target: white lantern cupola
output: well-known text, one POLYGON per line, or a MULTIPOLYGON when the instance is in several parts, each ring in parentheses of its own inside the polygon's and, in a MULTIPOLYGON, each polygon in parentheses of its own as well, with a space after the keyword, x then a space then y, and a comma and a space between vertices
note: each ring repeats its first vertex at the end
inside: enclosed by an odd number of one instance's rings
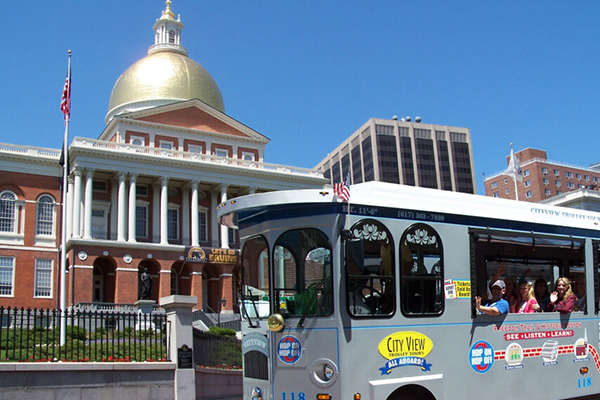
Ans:
POLYGON ((171 8, 171 0, 166 0, 166 7, 159 19, 157 19, 153 27, 155 34, 155 44, 148 49, 148 55, 150 55, 165 50, 174 51, 183 55, 187 56, 188 52, 181 44, 181 32, 184 26, 180 19, 179 14, 176 20, 171 8))

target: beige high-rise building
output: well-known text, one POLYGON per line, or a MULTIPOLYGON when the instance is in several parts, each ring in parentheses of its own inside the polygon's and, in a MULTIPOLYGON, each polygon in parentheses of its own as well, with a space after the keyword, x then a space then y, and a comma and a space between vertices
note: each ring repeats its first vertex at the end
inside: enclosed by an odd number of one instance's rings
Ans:
POLYGON ((421 123, 418 117, 412 123, 408 117, 399 121, 395 116, 392 120, 371 118, 316 166, 331 183, 340 182, 350 172, 352 184, 370 181, 378 181, 467 193, 476 193, 470 132, 468 128, 453 127, 421 123))

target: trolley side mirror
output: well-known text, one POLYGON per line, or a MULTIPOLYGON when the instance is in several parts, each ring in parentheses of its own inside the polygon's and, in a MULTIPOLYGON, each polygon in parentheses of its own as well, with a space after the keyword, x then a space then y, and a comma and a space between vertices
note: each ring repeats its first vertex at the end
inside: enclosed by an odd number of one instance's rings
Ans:
POLYGON ((362 239, 350 239, 345 242, 345 254, 347 274, 348 273, 352 275, 357 274, 362 274, 364 270, 364 245, 362 239))

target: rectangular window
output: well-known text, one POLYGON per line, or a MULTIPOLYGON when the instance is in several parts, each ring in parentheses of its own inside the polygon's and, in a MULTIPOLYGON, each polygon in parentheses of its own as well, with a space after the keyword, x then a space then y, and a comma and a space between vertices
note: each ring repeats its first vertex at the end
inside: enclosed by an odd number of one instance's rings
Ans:
POLYGON ((578 173, 577 175, 576 173, 576 176, 577 180, 581 180, 582 179, 582 175, 578 173))
POLYGON ((229 157, 229 153, 227 149, 219 148, 215 148, 214 151, 214 155, 218 157, 222 157, 225 158, 229 157))
POLYGON ((13 296, 14 278, 14 273, 15 257, 0 257, 0 296, 13 296))
POLYGON ((557 180, 555 181, 556 187, 561 187, 561 182, 560 180, 557 180))
POLYGON ((506 187, 505 192, 508 196, 510 194, 510 190, 511 189, 507 188, 506 187))
POLYGON ((551 193, 550 189, 545 189, 545 194, 546 196, 550 196, 551 194, 551 193))
POLYGON ((168 208, 168 240, 179 240, 179 210, 175 208, 168 208))
POLYGON ((136 184, 136 196, 139 197, 147 197, 148 195, 148 185, 144 185, 136 184))
POLYGON ((529 176, 530 172, 528 169, 523 171, 523 176, 525 177, 529 176))
MULTIPOLYGON (((472 269, 473 273, 471 281, 472 288, 478 295, 486 299, 489 292, 489 284, 491 279, 501 279, 507 282, 514 278, 513 284, 518 285, 519 277, 527 276, 528 282, 535 282, 539 279, 543 279, 547 283, 554 282, 557 277, 566 277, 573 281, 583 278, 586 254, 585 247, 585 240, 568 236, 548 235, 511 231, 483 229, 470 229, 472 269)), ((474 316, 479 314, 474 305, 472 311, 474 316)), ((537 314, 529 314, 533 319, 537 314)), ((550 291, 554 290, 551 284, 550 291)))
POLYGON ((98 180, 94 179, 92 182, 92 190, 96 192, 107 192, 107 181, 103 180, 98 180))
POLYGON ((203 154, 203 147, 199 145, 190 145, 192 144, 188 145, 188 152, 190 153, 199 154, 203 154))
POLYGON ((231 244, 235 244, 237 243, 236 236, 237 238, 236 232, 237 230, 232 228, 228 228, 228 239, 230 246, 231 244))
POLYGON ((49 259, 35 259, 35 282, 34 297, 44 297, 48 298, 52 297, 52 288, 53 266, 53 260, 49 259))
POLYGON ((543 184, 545 185, 549 185, 549 180, 548 178, 544 178, 543 180, 543 184))
POLYGON ((174 142, 169 141, 165 141, 161 140, 159 143, 159 145, 161 149, 172 150, 174 146, 174 142))
POLYGON ((575 186, 573 182, 567 182, 567 188, 570 189, 574 189, 575 186))
POLYGON ((555 169, 554 171, 554 175, 557 176, 561 175, 560 174, 560 171, 555 169))
POLYGON ((499 197, 499 193, 498 192, 494 192, 493 195, 493 197, 499 197))
POLYGON ((584 175, 584 177, 585 181, 589 181, 589 175, 584 175))
POLYGON ((498 187, 498 182, 493 182, 491 186, 493 190, 494 189, 498 187))
POLYGON ((532 193, 531 191, 527 191, 526 194, 526 198, 530 198, 532 197, 532 193))
POLYGON ((208 234, 207 215, 207 211, 203 210, 198 212, 199 236, 199 242, 207 242, 208 240, 208 234))
POLYGON ((148 207, 144 205, 136 205, 136 217, 135 221, 136 225, 136 237, 141 238, 148 238, 148 207))
POLYGON ((508 178, 504 178, 504 184, 508 184, 508 178))
POLYGON ((547 169, 546 167, 542 167, 541 170, 543 174, 547 174, 547 169))
POLYGON ((524 182, 524 186, 526 187, 530 187, 531 186, 531 182, 532 181, 528 180, 524 182))

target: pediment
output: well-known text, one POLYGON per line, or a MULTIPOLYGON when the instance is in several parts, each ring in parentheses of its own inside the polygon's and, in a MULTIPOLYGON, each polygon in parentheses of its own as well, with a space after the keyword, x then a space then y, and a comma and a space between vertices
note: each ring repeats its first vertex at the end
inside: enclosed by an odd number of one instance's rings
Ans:
POLYGON ((175 127, 205 131, 251 139, 268 142, 268 138, 225 114, 213 108, 199 100, 195 99, 138 111, 118 116, 119 119, 141 121, 175 127))

